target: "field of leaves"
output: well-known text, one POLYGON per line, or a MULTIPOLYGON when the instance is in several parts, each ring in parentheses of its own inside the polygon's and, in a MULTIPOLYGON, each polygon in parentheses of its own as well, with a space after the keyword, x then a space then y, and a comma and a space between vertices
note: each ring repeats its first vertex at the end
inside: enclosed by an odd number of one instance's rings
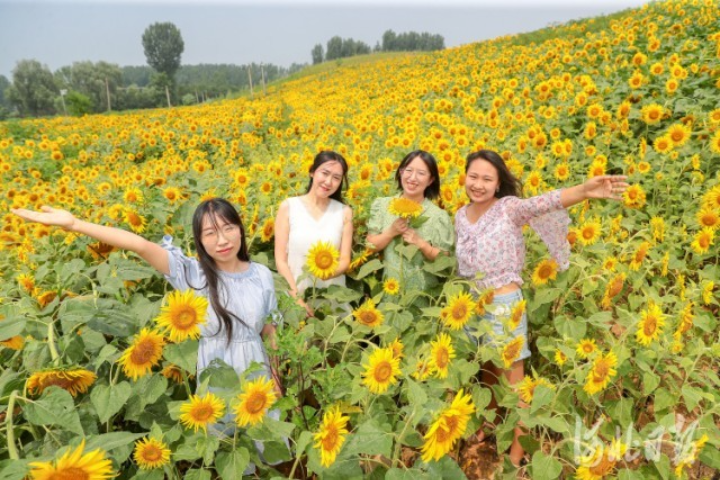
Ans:
MULTIPOLYGON (((504 353, 490 346, 475 347, 461 331, 447 326, 467 314, 460 295, 468 286, 455 277, 452 256, 426 267, 446 280, 431 292, 384 289, 381 258, 367 254, 363 245, 371 201, 395 191, 393 175, 402 156, 419 147, 438 157, 442 179, 441 206, 452 215, 464 202, 464 155, 481 148, 497 149, 522 181, 526 197, 606 173, 625 173, 632 185, 622 203, 586 203, 571 209, 571 268, 557 273, 543 245, 528 232, 528 258, 524 277, 532 354, 520 389, 498 384, 494 394, 506 412, 494 433, 498 452, 508 448, 518 418, 530 432, 523 440, 530 461, 525 473, 536 480, 562 477, 588 479, 710 478, 720 466, 719 298, 720 152, 720 11, 715 0, 660 1, 609 19, 592 19, 546 30, 538 43, 527 37, 508 37, 439 52, 340 66, 270 87, 265 97, 125 114, 0 122, 0 367, 0 477, 12 479, 51 478, 49 461, 68 472, 83 437, 85 453, 100 448, 102 455, 84 457, 86 469, 118 472, 120 478, 238 479, 251 460, 262 478, 463 478, 462 439, 437 461, 421 453, 461 389, 472 401, 467 408, 453 404, 468 427, 452 433, 465 438, 489 418, 490 391, 479 383, 479 364, 490 359, 502 366, 504 353), (128 228, 158 242, 165 233, 190 253, 192 212, 203 197, 229 198, 243 214, 253 259, 273 268, 273 218, 282 199, 304 192, 311 159, 323 148, 341 152, 351 165, 347 200, 355 212, 355 261, 346 288, 310 292, 317 316, 305 319, 302 310, 280 294, 284 322, 277 341, 287 395, 275 402, 282 420, 243 425, 231 437, 219 437, 181 421, 193 393, 221 386, 216 404, 231 412, 249 385, 221 364, 194 379, 197 340, 164 337, 158 319, 171 287, 136 257, 58 230, 25 223, 8 212, 13 207, 59 206, 89 220, 128 228), (384 390, 367 386, 368 368, 385 354, 398 371, 384 390), (253 440, 265 440, 265 460, 283 463, 276 469, 260 463, 253 440), (158 351, 131 355, 140 344, 158 351), (530 407, 515 408, 521 397, 530 407), (355 315, 337 307, 349 304, 355 315), (290 452, 280 439, 290 437, 290 452)), ((511 473, 508 462, 492 467, 511 473)))

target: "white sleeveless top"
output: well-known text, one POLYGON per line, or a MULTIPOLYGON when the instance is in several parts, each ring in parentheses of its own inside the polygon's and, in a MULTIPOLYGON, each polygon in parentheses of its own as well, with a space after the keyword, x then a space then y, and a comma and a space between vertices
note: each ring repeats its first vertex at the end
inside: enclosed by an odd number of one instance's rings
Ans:
MULTIPOLYGON (((289 237, 287 250, 289 267, 296 282, 303 272, 303 267, 306 262, 306 256, 312 245, 319 241, 330 242, 339 252, 341 245, 343 226, 343 204, 331 198, 327 209, 319 220, 315 220, 310 214, 302 199, 298 197, 292 197, 287 200, 289 208, 289 237)), ((323 288, 333 285, 345 286, 345 274, 324 281, 311 276, 297 283, 297 289, 299 294, 309 287, 313 287, 313 279, 316 287, 323 288)))

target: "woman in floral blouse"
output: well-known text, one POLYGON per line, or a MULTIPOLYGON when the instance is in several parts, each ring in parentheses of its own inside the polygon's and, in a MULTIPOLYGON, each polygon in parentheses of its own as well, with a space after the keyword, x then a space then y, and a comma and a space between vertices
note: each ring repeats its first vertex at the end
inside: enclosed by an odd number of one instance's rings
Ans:
MULTIPOLYGON (((570 221, 566 208, 588 199, 619 199, 627 187, 624 176, 597 176, 580 185, 553 191, 527 199, 520 199, 520 184, 497 153, 489 150, 481 150, 467 156, 465 189, 471 203, 458 210, 455 219, 457 242, 456 251, 460 276, 474 280, 477 295, 486 299, 488 308, 486 314, 472 320, 466 327, 466 333, 477 343, 483 341, 501 347, 501 356, 505 366, 504 371, 489 361, 483 368, 483 382, 489 385, 496 383, 500 374, 504 374, 510 384, 515 385, 524 378, 524 359, 530 356, 527 341, 527 318, 523 308, 521 286, 523 281, 520 275, 524 266, 525 250, 522 228, 528 223, 546 244, 560 271, 568 269, 570 248, 566 238, 570 221), (490 322, 493 334, 479 338, 477 328, 482 321, 490 322)), ((519 465, 524 455, 519 439, 523 430, 517 425, 510 451, 510 459, 514 465, 519 465)), ((481 442, 485 434, 482 428, 475 434, 481 442)))

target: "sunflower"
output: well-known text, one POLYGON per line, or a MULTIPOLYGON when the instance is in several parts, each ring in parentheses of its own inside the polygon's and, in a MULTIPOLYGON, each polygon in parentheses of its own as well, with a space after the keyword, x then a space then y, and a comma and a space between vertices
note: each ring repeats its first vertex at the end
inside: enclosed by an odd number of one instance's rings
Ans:
POLYGON ((140 189, 133 187, 126 189, 123 195, 123 201, 126 203, 142 203, 144 199, 144 195, 140 189))
POLYGON ((422 205, 418 203, 403 197, 397 197, 392 200, 389 205, 389 212, 394 215, 406 219, 410 219, 419 217, 423 210, 422 205))
POLYGON ((579 480, 601 480, 613 473, 617 463, 627 451, 627 447, 618 440, 613 440, 613 444, 609 446, 605 445, 601 445, 593 451, 591 455, 580 457, 580 465, 576 472, 575 477, 579 480))
POLYGON ((675 146, 671 138, 667 135, 663 135, 658 137, 654 140, 653 145, 654 150, 658 153, 663 154, 667 153, 672 150, 675 146))
POLYGON ((34 290, 35 286, 35 280, 33 274, 20 274, 17 278, 18 283, 20 287, 24 289, 26 292, 30 293, 34 290))
POLYGON ((400 288, 398 280, 394 278, 390 277, 383 282, 383 291, 387 294, 393 296, 398 294, 400 288))
POLYGON ((582 339, 578 344, 576 351, 580 358, 587 358, 593 353, 597 351, 597 347, 596 343, 594 339, 582 339))
POLYGON ((151 372, 152 367, 158 364, 162 356, 165 340, 163 336, 157 332, 148 328, 143 328, 139 334, 135 335, 133 342, 125 351, 118 360, 122 365, 126 375, 134 380, 151 372))
POLYGON ((456 441, 462 437, 467 429, 467 425, 475 409, 470 395, 464 393, 462 389, 457 392, 450 406, 441 411, 435 420, 429 427, 427 432, 424 436, 425 441, 422 447, 422 460, 426 462, 433 460, 438 461, 452 449, 456 441))
POLYGON ((665 220, 661 217, 653 217, 650 221, 650 225, 652 230, 653 238, 656 241, 663 242, 665 233, 665 220))
POLYGON ((616 268, 618 262, 616 257, 612 256, 608 257, 607 256, 603 262, 603 270, 614 272, 616 268))
POLYGON ((708 252, 710 247, 714 242, 714 233, 713 228, 705 227, 698 232, 695 236, 691 246, 696 253, 700 254, 704 254, 708 252))
POLYGON ((56 386, 62 388, 67 391, 74 397, 79 393, 86 393, 88 389, 95 381, 97 377, 95 373, 82 368, 76 368, 74 369, 56 369, 36 372, 31 375, 26 384, 28 392, 36 396, 42 394, 45 389, 51 386, 56 386))
POLYGON ((265 243, 270 241, 274 235, 274 219, 271 217, 265 220, 261 228, 261 241, 265 243))
POLYGON ((604 355, 600 355, 595 359, 589 372, 586 378, 586 383, 584 387, 585 392, 592 395, 601 391, 606 388, 612 378, 617 375, 617 370, 613 367, 617 367, 617 357, 612 351, 604 355))
POLYGON ((702 297, 704 305, 709 305, 712 301, 714 286, 715 288, 715 283, 712 281, 708 281, 703 284, 702 293, 702 297))
POLYGON ((554 360, 557 365, 561 367, 565 364, 567 360, 567 356, 564 352, 559 349, 556 349, 555 352, 554 356, 554 360))
POLYGON ((582 244, 586 246, 594 244, 600 236, 601 232, 601 226, 600 222, 594 221, 586 221, 579 229, 579 234, 578 239, 582 244))
POLYGON ((659 306, 655 305, 654 302, 650 302, 647 309, 641 313, 641 317, 636 334, 636 338, 638 342, 645 346, 647 346, 653 341, 658 339, 663 327, 665 323, 663 314, 659 306))
POLYGON ((335 406, 325 412, 319 431, 313 435, 315 442, 314 447, 320 450, 321 459, 321 463, 324 467, 328 467, 334 463, 339 452, 345 441, 345 437, 348 432, 347 425, 349 418, 341 413, 339 407, 335 406))
POLYGON ((555 390, 555 386, 546 379, 542 377, 538 377, 534 378, 530 376, 525 376, 520 384, 518 388, 518 392, 520 397, 525 403, 530 404, 533 398, 534 392, 537 386, 542 385, 552 390, 555 390))
POLYGON ((665 108, 660 105, 656 104, 651 104, 644 106, 641 110, 641 117, 643 121, 647 124, 654 124, 659 122, 662 118, 665 112, 665 108))
POLYGON ((348 272, 352 272, 356 270, 366 263, 369 258, 374 252, 371 248, 365 248, 362 253, 358 255, 355 259, 352 260, 348 268, 348 272))
POLYGON ((171 186, 163 189, 163 195, 172 205, 182 198, 182 193, 180 189, 176 187, 171 186))
POLYGON ((489 289, 481 293, 475 306, 475 313, 482 316, 486 313, 486 306, 492 304, 494 300, 494 289, 489 289))
POLYGON ((339 261, 339 253, 335 247, 329 242, 325 242, 319 241, 312 245, 306 257, 306 265, 310 273, 321 280, 326 280, 335 274, 339 261))
POLYGON ((693 302, 688 302, 683 309, 680 315, 680 320, 676 332, 682 335, 691 329, 694 323, 693 302))
POLYGON ((698 458, 700 453, 709 439, 707 435, 703 434, 700 439, 691 443, 690 448, 684 448, 676 458, 675 460, 676 464, 675 470, 675 474, 678 478, 682 478, 683 470, 693 465, 698 458))
POLYGON ((244 385, 243 392, 238 396, 239 402, 234 409, 236 416, 236 422, 239 426, 244 427, 248 425, 254 425, 263 421, 265 414, 277 399, 274 389, 274 385, 273 381, 263 376, 251 381, 244 385))
POLYGON ((444 324, 453 330, 459 330, 465 325, 474 313, 475 303, 469 293, 459 293, 449 299, 446 309, 446 315, 442 316, 444 324))
MULTIPOLYGON (((178 366, 173 364, 169 364, 162 369, 161 374, 166 378, 173 381, 179 384, 184 382, 183 370, 178 366)), ((193 377, 190 374, 188 377, 189 378, 193 377)))
POLYGON ((551 280, 555 280, 557 276, 558 268, 557 263, 553 260, 542 260, 537 266, 534 271, 532 275, 532 281, 534 285, 538 286, 547 284, 551 280))
POLYGON ((669 127, 667 134, 670 138, 673 143, 675 147, 681 147, 686 144, 690 137, 692 131, 690 127, 682 123, 678 123, 669 127))
POLYGON ((554 171, 554 175, 557 180, 561 181, 565 181, 569 177, 570 171, 568 164, 564 163, 560 163, 555 167, 554 171))
POLYGON ((430 367, 433 373, 439 378, 447 378, 448 374, 448 370, 451 359, 455 358, 456 354, 451 342, 450 336, 444 333, 441 333, 436 340, 431 342, 430 367))
POLYGON ((78 447, 73 451, 69 450, 54 462, 32 462, 28 464, 32 468, 29 473, 31 478, 37 480, 79 479, 88 480, 102 480, 112 478, 116 476, 112 469, 112 460, 105 458, 104 450, 98 449, 84 454, 85 440, 83 439, 78 447))
POLYGON ((527 301, 523 299, 513 305, 511 311, 509 319, 509 326, 511 332, 517 329, 521 322, 524 314, 526 310, 527 301))
POLYGON ((713 136, 710 141, 710 147, 712 152, 716 154, 720 155, 720 130, 717 130, 713 136))
POLYGON ((620 294, 623 288, 626 277, 625 273, 619 273, 612 278, 608 283, 605 290, 601 304, 602 308, 608 309, 612 306, 612 301, 616 296, 620 294))
POLYGON ((361 382, 369 388, 371 392, 379 394, 383 393, 388 389, 390 385, 397 383, 397 378, 401 373, 399 366, 400 359, 394 356, 394 352, 392 348, 387 347, 377 349, 370 355, 368 364, 363 366, 366 370, 361 374, 365 379, 361 382))
POLYGON ((519 358, 525 341, 524 337, 520 336, 515 338, 506 344, 503 348, 501 353, 501 357, 503 361, 505 368, 510 368, 515 361, 519 358))
POLYGON ((127 207, 123 209, 123 214, 124 220, 130 227, 132 231, 136 233, 140 233, 144 232, 147 224, 147 219, 143 216, 139 214, 134 210, 127 207))
POLYGON ((171 451, 164 442, 151 438, 146 437, 136 442, 133 457, 141 470, 149 470, 162 467, 166 465, 170 462, 170 457, 171 451))
POLYGON ((404 346, 400 339, 396 338, 396 339, 385 347, 388 348, 392 351, 393 357, 399 359, 405 355, 403 354, 404 346))
POLYGON ((417 380, 422 381, 427 379, 432 373, 432 369, 429 360, 425 360, 421 359, 416 364, 415 372, 411 376, 417 380))
POLYGON ((711 189, 705 194, 703 195, 702 200, 702 205, 705 206, 716 209, 720 209, 720 184, 711 189))
POLYGON ((642 242, 641 244, 635 252, 629 265, 630 270, 634 271, 638 271, 640 267, 645 259, 648 251, 651 246, 650 242, 642 242))
POLYGON ((0 341, 0 345, 7 348, 14 350, 20 350, 24 347, 25 340, 22 336, 18 335, 12 337, 5 340, 0 341))
POLYGON ((710 228, 714 230, 720 227, 720 215, 719 211, 708 206, 704 206, 697 212, 696 217, 698 222, 702 228, 710 228))
POLYGON ((369 297, 363 304, 362 306, 353 311, 354 318, 361 324, 370 327, 375 327, 381 325, 384 320, 384 316, 381 311, 376 308, 374 301, 369 297))
POLYGON ((189 401, 181 405, 180 410, 181 414, 179 418, 181 423, 187 428, 193 428, 196 433, 201 428, 206 432, 208 424, 217 422, 218 419, 222 417, 225 409, 224 403, 216 396, 212 393, 207 393, 203 398, 198 395, 191 395, 189 401))
POLYGON ((181 342, 189 339, 197 339, 200 335, 200 325, 205 324, 208 305, 207 298, 195 294, 193 290, 189 289, 184 292, 175 290, 169 294, 167 304, 162 307, 160 315, 155 320, 159 327, 163 328, 169 332, 169 338, 174 342, 181 342))
POLYGON ((117 250, 117 248, 109 244, 102 242, 96 242, 88 245, 87 248, 88 251, 95 260, 103 260, 107 259, 109 255, 113 252, 117 250))

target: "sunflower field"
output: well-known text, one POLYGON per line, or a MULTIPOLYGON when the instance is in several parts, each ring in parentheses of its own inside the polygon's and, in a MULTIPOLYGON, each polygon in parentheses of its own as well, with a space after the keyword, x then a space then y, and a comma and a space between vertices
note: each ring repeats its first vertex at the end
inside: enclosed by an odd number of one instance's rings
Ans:
MULTIPOLYGON (((516 477, 504 455, 519 421, 529 431, 522 439, 530 463, 520 473, 528 478, 632 479, 711 478, 720 470, 720 327, 720 8, 715 0, 653 2, 635 10, 437 52, 326 67, 269 87, 266 95, 187 107, 77 118, 63 117, 0 123, 0 478, 236 479, 253 463, 260 478, 371 478, 406 479, 516 477), (135 255, 56 229, 24 222, 9 210, 54 205, 87 220, 129 229, 157 242, 166 234, 192 255, 191 215, 202 198, 227 197, 241 211, 253 260, 273 268, 273 220, 281 200, 305 192, 309 164, 319 150, 336 150, 350 162, 349 187, 344 195, 355 216, 354 258, 346 288, 308 289, 313 318, 281 292, 287 288, 276 274, 282 319, 276 349, 286 393, 278 399, 267 381, 239 379, 229 366, 218 364, 196 379, 197 325, 206 307, 203 299, 173 293, 162 277, 135 255), (587 202, 571 208, 571 269, 560 273, 540 241, 528 230, 524 303, 516 305, 512 315, 529 314, 531 352, 524 380, 514 389, 502 380, 494 389, 500 416, 488 409, 493 393, 479 382, 480 364, 510 365, 519 353, 516 345, 474 347, 460 327, 486 307, 487 294, 475 301, 456 274, 454 257, 442 257, 424 268, 444 280, 430 292, 404 289, 402 279, 382 278, 382 258, 365 249, 366 223, 373 198, 395 193, 393 175, 403 155, 419 147, 438 158, 442 182, 440 204, 451 216, 464 204, 464 156, 483 147, 499 151, 523 184, 525 197, 575 184, 605 173, 626 174, 631 184, 622 202, 587 202), (498 422, 491 444, 502 458, 481 466, 469 452, 467 438, 486 421, 498 422), (213 433, 213 422, 227 412, 236 415, 236 429, 228 435, 213 433), (263 416, 268 408, 280 410, 280 421, 263 416), (262 459, 254 441, 264 442, 262 459)), ((418 254, 414 247, 400 246, 403 257, 418 254)))

